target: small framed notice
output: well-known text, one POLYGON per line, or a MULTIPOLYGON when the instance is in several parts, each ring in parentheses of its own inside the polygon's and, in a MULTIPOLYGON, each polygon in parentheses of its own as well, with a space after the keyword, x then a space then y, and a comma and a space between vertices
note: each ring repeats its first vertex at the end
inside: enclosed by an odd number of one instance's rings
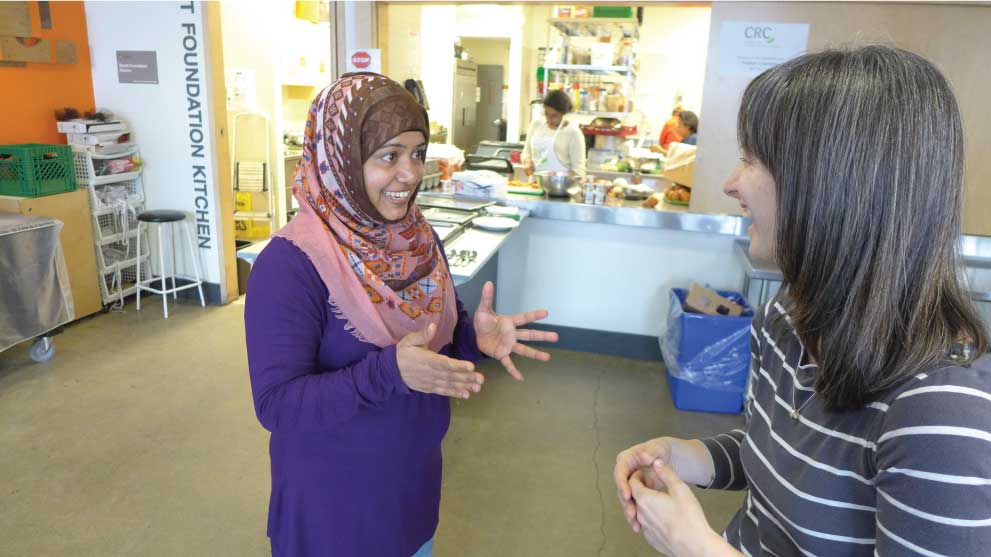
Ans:
POLYGON ((769 68, 780 64, 806 52, 808 48, 809 24, 804 23, 755 22, 743 21, 724 21, 721 26, 719 38, 719 48, 718 73, 722 76, 754 77, 769 68))
POLYGON ((158 84, 159 80, 156 51, 116 51, 119 83, 148 84, 158 84))

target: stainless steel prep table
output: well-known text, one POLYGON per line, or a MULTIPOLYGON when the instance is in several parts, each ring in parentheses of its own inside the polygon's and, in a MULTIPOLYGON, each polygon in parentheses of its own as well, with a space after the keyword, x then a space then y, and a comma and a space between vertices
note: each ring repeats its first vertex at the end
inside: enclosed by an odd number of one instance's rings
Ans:
POLYGON ((0 287, 0 352, 26 340, 36 338, 29 355, 36 361, 46 361, 54 355, 54 348, 50 340, 50 333, 74 318, 73 299, 60 241, 62 222, 52 218, 0 213, 0 287))

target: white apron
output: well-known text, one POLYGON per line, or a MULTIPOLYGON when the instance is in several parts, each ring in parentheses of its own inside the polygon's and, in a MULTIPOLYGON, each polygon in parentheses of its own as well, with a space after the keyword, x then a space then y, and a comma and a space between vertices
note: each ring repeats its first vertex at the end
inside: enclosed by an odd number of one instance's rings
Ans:
MULTIPOLYGON (((545 134, 536 134, 531 142, 531 146, 533 155, 534 171, 539 172, 562 172, 570 170, 561 163, 557 156, 554 147, 557 136, 566 123, 562 122, 550 137, 545 134)), ((545 129, 549 127, 544 123, 545 129)))

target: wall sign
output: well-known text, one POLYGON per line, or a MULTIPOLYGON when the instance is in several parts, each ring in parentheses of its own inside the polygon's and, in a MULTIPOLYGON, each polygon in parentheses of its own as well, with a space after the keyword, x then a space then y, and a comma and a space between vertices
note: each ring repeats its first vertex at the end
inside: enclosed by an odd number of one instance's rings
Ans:
POLYGON ((797 23, 725 21, 720 28, 718 72, 720 76, 731 76, 754 77, 769 68, 784 62, 806 52, 808 47, 809 24, 797 23))
POLYGON ((347 72, 360 72, 358 71, 368 72, 381 73, 381 49, 352 49, 347 52, 347 72))
POLYGON ((119 83, 150 84, 159 84, 157 53, 153 51, 116 51, 118 77, 119 83))

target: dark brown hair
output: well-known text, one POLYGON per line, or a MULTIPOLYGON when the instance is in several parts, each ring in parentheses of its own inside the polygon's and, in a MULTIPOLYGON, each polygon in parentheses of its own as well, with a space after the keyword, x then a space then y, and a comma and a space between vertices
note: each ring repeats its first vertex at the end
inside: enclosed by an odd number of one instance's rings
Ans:
POLYGON ((774 256, 783 273, 782 291, 791 307, 789 314, 798 336, 818 364, 815 388, 831 410, 857 409, 897 382, 944 362, 954 342, 965 340, 975 348, 958 360, 965 365, 988 350, 988 336, 959 276, 958 250, 963 192, 963 143, 960 113, 949 83, 933 64, 911 52, 884 46, 869 46, 852 50, 831 50, 805 55, 763 72, 746 87, 738 116, 738 138, 742 150, 760 161, 774 178, 777 196, 777 233, 774 256))
POLYGON ((561 90, 553 90, 546 95, 543 101, 543 105, 554 109, 563 114, 566 114, 571 112, 573 106, 572 101, 568 94, 561 90))
POLYGON ((698 116, 694 112, 685 110, 678 113, 678 117, 680 118, 682 123, 686 126, 691 129, 692 133, 697 133, 698 130, 699 120, 698 116))

